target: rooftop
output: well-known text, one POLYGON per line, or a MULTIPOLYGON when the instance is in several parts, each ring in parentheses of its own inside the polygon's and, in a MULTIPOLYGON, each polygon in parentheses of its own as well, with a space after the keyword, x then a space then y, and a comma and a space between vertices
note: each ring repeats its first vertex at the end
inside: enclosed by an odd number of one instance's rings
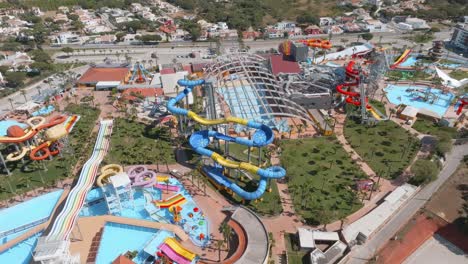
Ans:
POLYGON ((281 55, 272 55, 270 58, 271 70, 274 75, 285 74, 299 74, 301 71, 298 62, 284 60, 283 56, 281 55))
POLYGON ((93 68, 89 68, 81 77, 78 81, 78 83, 84 84, 85 83, 92 83, 94 84, 98 82, 107 81, 123 81, 128 74, 130 69, 121 67, 122 68, 101 68, 95 67, 93 68))

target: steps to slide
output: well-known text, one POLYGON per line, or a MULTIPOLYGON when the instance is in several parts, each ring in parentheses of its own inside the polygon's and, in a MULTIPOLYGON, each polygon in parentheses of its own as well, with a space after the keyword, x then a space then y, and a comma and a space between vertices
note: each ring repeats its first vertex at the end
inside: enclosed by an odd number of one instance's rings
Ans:
POLYGON ((99 166, 104 157, 107 153, 110 141, 110 136, 112 132, 113 122, 112 120, 104 120, 100 122, 100 127, 92 155, 84 165, 83 167, 77 183, 74 188, 70 191, 69 195, 62 210, 55 220, 51 229, 46 239, 48 241, 63 240, 67 240, 85 200, 87 193, 92 187, 96 177, 99 166))
POLYGON ((205 130, 194 132, 190 137, 189 142, 193 150, 201 155, 209 157, 214 160, 217 164, 227 168, 244 170, 260 176, 258 184, 257 190, 250 192, 243 189, 239 186, 231 181, 217 170, 213 170, 206 174, 219 184, 231 190, 244 199, 248 200, 252 200, 260 198, 266 190, 268 180, 282 178, 287 174, 283 167, 275 166, 263 169, 249 163, 230 160, 207 148, 210 143, 210 138, 222 140, 251 147, 263 147, 272 143, 274 138, 274 134, 271 128, 266 125, 250 120, 234 117, 230 117, 211 120, 201 117, 194 112, 189 110, 177 107, 176 104, 192 92, 193 88, 204 84, 205 80, 189 80, 183 79, 178 81, 179 85, 186 88, 174 98, 171 98, 168 102, 167 107, 170 112, 175 115, 186 116, 204 126, 210 126, 231 123, 239 124, 256 130, 251 139, 247 139, 239 137, 233 137, 210 130, 205 130))

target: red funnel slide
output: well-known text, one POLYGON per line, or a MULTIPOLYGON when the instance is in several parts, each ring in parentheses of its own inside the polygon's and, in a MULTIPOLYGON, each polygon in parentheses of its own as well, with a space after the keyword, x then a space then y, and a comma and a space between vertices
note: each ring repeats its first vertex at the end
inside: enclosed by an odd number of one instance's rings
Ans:
MULTIPOLYGON (((352 87, 354 87, 358 86, 360 82, 359 71, 353 68, 355 63, 354 61, 350 61, 347 66, 346 69, 346 74, 348 78, 353 79, 354 79, 354 82, 345 83, 337 85, 336 90, 340 93, 347 96, 346 101, 347 103, 359 106, 361 105, 360 94, 360 93, 352 91, 352 87), (343 90, 344 86, 350 88, 347 90, 343 90)), ((372 108, 367 103, 369 98, 365 98, 366 104, 366 108, 368 109, 372 108)))

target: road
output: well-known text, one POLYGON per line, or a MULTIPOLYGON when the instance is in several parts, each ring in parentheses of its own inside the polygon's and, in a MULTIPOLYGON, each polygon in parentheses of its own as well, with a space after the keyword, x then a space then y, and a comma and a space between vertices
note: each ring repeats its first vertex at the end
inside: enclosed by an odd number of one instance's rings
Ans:
MULTIPOLYGON (((173 42, 169 43, 161 43, 155 46, 140 46, 120 44, 96 45, 68 45, 71 47, 80 51, 67 58, 60 58, 67 54, 59 52, 54 55, 58 62, 71 62, 77 60, 85 62, 102 62, 106 57, 116 61, 125 60, 123 53, 128 53, 132 58, 132 62, 146 60, 151 60, 156 64, 167 64, 175 61, 183 63, 191 63, 203 61, 207 62, 211 61, 201 58, 207 54, 207 48, 211 47, 215 48, 217 43, 209 42, 173 42), (186 56, 193 52, 198 56, 194 59, 188 58, 181 58, 180 55, 186 56), (151 58, 151 53, 157 53, 158 59, 151 58)), ((403 39, 401 33, 389 32, 383 33, 375 33, 372 42, 392 43, 392 47, 414 47, 419 50, 419 44, 403 39), (379 39, 382 35, 382 40, 379 39)), ((272 48, 278 48, 278 45, 285 39, 266 39, 268 40, 246 41, 243 43, 250 48, 251 52, 268 50, 272 48)), ((336 35, 332 37, 332 42, 336 45, 343 45, 342 39, 346 39, 346 43, 356 42, 359 34, 344 34, 342 35, 336 35)), ((239 42, 235 40, 221 42, 221 52, 225 52, 232 48, 239 47, 239 42)), ((443 40, 450 37, 450 31, 435 32, 435 40, 443 40)), ((433 44, 427 43, 420 47, 424 50, 429 49, 433 44)), ((317 35, 313 38, 328 37, 328 35, 317 35)), ((47 48, 55 50, 62 48, 56 47, 47 48)), ((361 37, 360 41, 363 41, 361 37)))
POLYGON ((351 252, 350 257, 347 263, 352 264, 358 264, 367 263, 375 254, 382 247, 391 239, 402 226, 409 221, 414 214, 424 206, 424 205, 439 188, 455 171, 463 158, 464 155, 468 155, 468 145, 456 145, 447 157, 447 161, 444 167, 441 171, 437 179, 422 189, 407 202, 391 219, 387 224, 375 234, 362 246, 355 246, 351 252))
MULTIPOLYGON (((26 98, 28 101, 32 99, 32 97, 39 95, 39 89, 41 92, 45 92, 48 90, 54 90, 60 88, 58 84, 59 80, 56 82, 52 82, 49 84, 44 83, 42 80, 30 85, 23 89, 26 91, 26 98)), ((3 98, 0 98, 0 116, 1 116, 12 110, 11 109, 11 105, 9 99, 9 98, 13 99, 12 103, 15 108, 25 103, 25 97, 19 92, 15 93, 3 98)), ((71 71, 78 74, 83 74, 88 67, 89 66, 83 66, 72 69, 71 71)))

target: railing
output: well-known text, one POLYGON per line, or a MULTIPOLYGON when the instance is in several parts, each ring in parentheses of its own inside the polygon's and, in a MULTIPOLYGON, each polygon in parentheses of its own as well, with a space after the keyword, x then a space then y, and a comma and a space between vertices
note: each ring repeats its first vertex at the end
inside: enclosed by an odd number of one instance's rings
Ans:
POLYGON ((48 221, 49 217, 50 216, 48 216, 41 219, 28 223, 23 225, 6 231, 0 232, 0 238, 6 237, 6 236, 20 232, 35 226, 39 225, 48 221))

